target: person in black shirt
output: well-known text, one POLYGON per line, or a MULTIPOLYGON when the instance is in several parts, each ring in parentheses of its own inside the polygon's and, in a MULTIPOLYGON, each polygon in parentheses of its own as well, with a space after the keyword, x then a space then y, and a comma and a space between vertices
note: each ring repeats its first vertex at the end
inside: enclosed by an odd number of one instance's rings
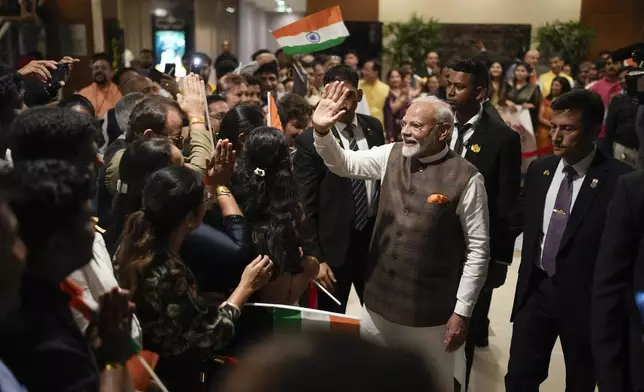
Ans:
MULTIPOLYGON (((20 236, 29 252, 27 257, 20 295, 20 308, 11 316, 5 319, 0 332, 0 357, 20 381, 30 392, 47 391, 81 391, 94 392, 99 390, 100 380, 99 364, 90 346, 74 322, 69 306, 70 297, 61 291, 60 284, 70 273, 88 263, 92 257, 92 247, 95 235, 90 201, 95 178, 87 167, 76 167, 60 161, 32 161, 18 163, 13 171, 3 173, 2 182, 10 207, 18 219, 20 236)), ((125 363, 131 353, 120 346, 120 359, 114 356, 115 341, 102 340, 104 344, 98 347, 97 355, 102 364, 125 363)))
MULTIPOLYGON (((635 119, 637 114, 638 106, 625 91, 611 98, 605 121, 605 135, 600 147, 603 147, 604 153, 632 166, 637 168, 637 152, 639 148, 639 140, 635 131, 635 119)), ((619 76, 624 84, 625 76, 631 69, 626 67, 619 76)))

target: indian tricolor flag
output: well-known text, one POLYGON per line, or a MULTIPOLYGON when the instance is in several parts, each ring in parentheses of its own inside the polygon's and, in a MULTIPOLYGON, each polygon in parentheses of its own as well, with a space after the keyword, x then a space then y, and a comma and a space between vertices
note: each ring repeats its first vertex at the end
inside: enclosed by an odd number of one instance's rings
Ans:
POLYGON ((276 128, 283 132, 284 132, 282 124, 279 116, 278 109, 275 98, 271 92, 267 92, 267 98, 268 104, 266 108, 266 113, 267 125, 270 127, 276 128))
MULTIPOLYGON (((245 305, 243 313, 249 313, 257 315, 258 312, 265 314, 261 323, 264 330, 270 334, 297 333, 309 331, 340 331, 349 333, 359 335, 360 331, 360 319, 352 316, 293 306, 257 303, 250 303, 245 305)), ((259 317, 253 321, 259 321, 259 317)), ((260 327, 256 323, 255 327, 260 327)))
POLYGON ((339 6, 335 6, 330 8, 310 15, 300 20, 271 32, 281 47, 287 55, 305 54, 319 51, 339 45, 350 35, 343 22, 341 11, 339 6))

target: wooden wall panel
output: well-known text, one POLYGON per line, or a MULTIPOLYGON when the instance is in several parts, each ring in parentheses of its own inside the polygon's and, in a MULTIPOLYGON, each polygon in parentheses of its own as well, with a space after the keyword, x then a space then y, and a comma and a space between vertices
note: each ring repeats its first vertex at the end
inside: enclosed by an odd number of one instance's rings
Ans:
POLYGON ((63 36, 61 26, 68 25, 85 25, 87 49, 87 56, 78 57, 81 61, 75 65, 70 79, 64 89, 64 93, 66 96, 90 84, 92 80, 89 65, 89 59, 94 51, 92 14, 91 7, 91 2, 87 0, 56 0, 48 2, 52 17, 52 21, 49 25, 47 31, 47 56, 52 59, 59 60, 67 54, 62 52, 61 42, 70 38, 63 36))
POLYGON ((379 0, 307 0, 307 14, 317 12, 331 7, 338 4, 341 8, 344 20, 351 21, 375 22, 379 20, 379 0))
POLYGON ((602 49, 614 50, 636 42, 644 40, 644 1, 640 0, 582 0, 581 14, 580 17, 581 22, 595 29, 597 33, 590 50, 591 59, 596 57, 602 49))

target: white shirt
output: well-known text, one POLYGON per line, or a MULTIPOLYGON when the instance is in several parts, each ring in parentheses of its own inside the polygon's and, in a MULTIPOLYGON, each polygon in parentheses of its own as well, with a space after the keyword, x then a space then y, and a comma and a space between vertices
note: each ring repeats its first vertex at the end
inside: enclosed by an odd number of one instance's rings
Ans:
MULTIPOLYGON (((482 115, 483 107, 481 105, 478 113, 468 120, 466 124, 471 124, 471 126, 465 133, 463 137, 463 145, 464 147, 461 153, 461 156, 464 157, 467 152, 469 139, 471 138, 480 119, 482 115)), ((458 129, 455 124, 453 128, 450 143, 450 149, 454 150, 458 136, 458 129)))
MULTIPOLYGON (((80 269, 73 272, 69 277, 74 282, 83 290, 83 301, 93 309, 98 308, 99 298, 101 295, 119 286, 114 274, 112 263, 103 238, 101 234, 96 231, 93 246, 93 259, 86 265, 80 269)), ((85 319, 83 315, 72 308, 72 313, 76 323, 84 334, 89 325, 89 321, 85 319)), ((133 314, 131 335, 140 345, 142 342, 141 330, 138 321, 133 314)))
POLYGON ((362 114, 365 115, 371 115, 369 106, 368 105, 366 101, 366 98, 362 97, 364 98, 360 101, 359 102, 356 109, 356 113, 362 114))
MULTIPOLYGON (((483 176, 478 173, 470 179, 457 207, 457 212, 463 228, 466 247, 466 260, 457 293, 457 301, 454 312, 465 317, 470 317, 486 278, 489 260, 489 222, 487 196, 485 189, 483 176)), ((366 151, 354 151, 342 149, 334 139, 330 132, 323 137, 314 132, 314 145, 318 153, 323 159, 329 170, 339 176, 352 178, 378 180, 384 179, 386 168, 394 143, 374 147, 366 151)), ((439 153, 420 160, 425 163, 435 161, 444 157, 448 152, 448 147, 439 153)))
MULTIPOLYGON (((561 183, 565 176, 563 172, 564 167, 569 165, 562 159, 561 159, 554 173, 553 178, 546 196, 543 214, 543 218, 541 242, 541 254, 543 254, 543 246, 550 222, 561 183)), ((596 148, 593 148, 592 152, 587 156, 572 166, 576 170, 577 174, 572 184, 573 188, 571 207, 570 211, 572 212, 574 207, 575 202, 590 166, 596 154, 596 148)), ((539 263, 541 266, 541 259, 539 263)))
MULTIPOLYGON (((353 133, 359 150, 369 150, 369 145, 362 129, 359 125, 357 120, 357 116, 354 116, 352 123, 353 127, 353 133)), ((376 182, 371 180, 365 180, 365 184, 367 192, 367 199, 370 213, 369 216, 374 216, 376 211, 378 207, 374 205, 374 201, 376 182)), ((343 123, 339 122, 334 125, 342 141, 342 145, 345 149, 349 149, 350 142, 349 135, 344 131, 347 125, 343 123)))

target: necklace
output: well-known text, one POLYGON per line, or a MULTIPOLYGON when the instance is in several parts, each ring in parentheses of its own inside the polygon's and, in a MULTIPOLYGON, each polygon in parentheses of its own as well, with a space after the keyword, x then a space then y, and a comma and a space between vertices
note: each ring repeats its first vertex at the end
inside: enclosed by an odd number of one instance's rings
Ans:
MULTIPOLYGON (((98 105, 97 106, 96 110, 97 116, 101 111, 102 107, 103 107, 105 102, 109 96, 111 89, 111 84, 107 89, 106 93, 104 95, 102 102, 98 105)), ((98 95, 99 90, 98 88, 98 84, 95 84, 95 99, 97 103, 98 104, 98 95)))

